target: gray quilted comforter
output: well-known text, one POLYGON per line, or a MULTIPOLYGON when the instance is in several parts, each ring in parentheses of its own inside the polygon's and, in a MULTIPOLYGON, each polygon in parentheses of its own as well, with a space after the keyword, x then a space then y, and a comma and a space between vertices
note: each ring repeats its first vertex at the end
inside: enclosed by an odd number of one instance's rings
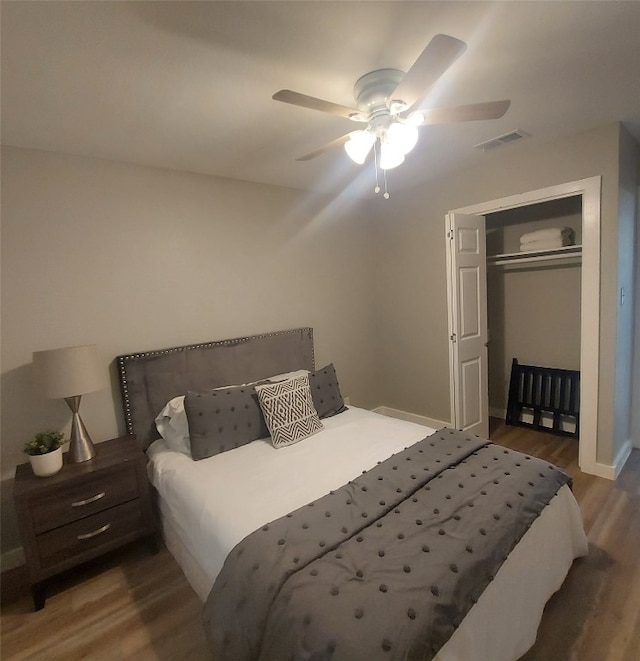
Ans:
POLYGON ((337 490, 253 532, 232 550, 208 597, 204 613, 205 630, 216 661, 317 661, 430 660, 443 646, 497 572, 505 558, 562 485, 570 481, 567 475, 548 463, 453 430, 443 429, 386 460, 337 490))

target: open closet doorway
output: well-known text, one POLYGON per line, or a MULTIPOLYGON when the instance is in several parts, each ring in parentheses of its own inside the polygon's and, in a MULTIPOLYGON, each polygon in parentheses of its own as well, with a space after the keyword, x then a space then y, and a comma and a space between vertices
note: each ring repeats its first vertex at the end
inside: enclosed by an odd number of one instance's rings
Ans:
MULTIPOLYGON (((446 219, 451 401, 451 419, 454 426, 483 436, 488 436, 489 402, 489 347, 487 300, 487 228, 490 232, 489 242, 502 242, 505 252, 499 253, 498 261, 518 265, 520 258, 517 226, 523 222, 520 210, 534 204, 538 210, 555 206, 572 212, 579 209, 580 226, 576 238, 581 240, 581 246, 565 252, 572 253, 562 257, 582 261, 579 273, 579 304, 575 303, 575 310, 579 309, 579 322, 573 322, 579 331, 579 368, 581 372, 580 400, 581 404, 579 463, 582 471, 597 474, 596 454, 597 450, 599 335, 600 229, 600 177, 594 177, 454 210, 448 213, 446 219), (495 228, 505 221, 516 228, 496 233, 495 228)), ((504 386, 496 383, 493 378, 492 389, 498 391, 504 386)), ((554 337, 547 337, 547 342, 554 342, 554 337)), ((499 373, 499 366, 492 371, 499 373)))

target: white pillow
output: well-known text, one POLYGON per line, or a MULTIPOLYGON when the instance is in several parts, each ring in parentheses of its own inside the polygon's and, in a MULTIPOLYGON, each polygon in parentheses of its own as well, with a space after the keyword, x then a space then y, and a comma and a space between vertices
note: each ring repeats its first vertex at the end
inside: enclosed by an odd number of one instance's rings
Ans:
POLYGON ((156 428, 169 447, 171 449, 185 454, 191 456, 188 422, 184 405, 184 396, 178 396, 168 402, 155 419, 156 428))
POLYGON ((284 381, 297 376, 309 375, 309 370, 302 369, 299 370, 283 373, 272 376, 266 378, 265 381, 273 382, 277 382, 284 381))

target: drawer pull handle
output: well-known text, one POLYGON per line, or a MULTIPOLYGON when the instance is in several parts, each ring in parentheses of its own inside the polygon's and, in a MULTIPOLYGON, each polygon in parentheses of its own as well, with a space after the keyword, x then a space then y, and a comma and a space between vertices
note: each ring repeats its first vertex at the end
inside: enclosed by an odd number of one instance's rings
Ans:
POLYGON ((101 492, 85 500, 83 500, 70 503, 72 507, 78 507, 86 505, 94 502, 99 500, 104 497, 105 497, 106 493, 105 492, 101 492))
POLYGON ((84 540, 92 538, 105 532, 111 527, 111 523, 107 523, 107 524, 96 530, 91 532, 79 535, 77 537, 78 540, 84 540))

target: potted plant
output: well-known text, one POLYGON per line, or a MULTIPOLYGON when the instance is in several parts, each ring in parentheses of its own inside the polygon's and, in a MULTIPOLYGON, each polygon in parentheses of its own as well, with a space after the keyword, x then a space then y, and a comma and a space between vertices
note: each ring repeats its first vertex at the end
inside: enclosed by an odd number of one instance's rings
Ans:
POLYGON ((24 452, 28 455, 34 474, 41 477, 51 476, 56 473, 61 469, 63 464, 62 451, 62 444, 65 442, 64 435, 60 432, 48 430, 37 433, 25 446, 24 452))

